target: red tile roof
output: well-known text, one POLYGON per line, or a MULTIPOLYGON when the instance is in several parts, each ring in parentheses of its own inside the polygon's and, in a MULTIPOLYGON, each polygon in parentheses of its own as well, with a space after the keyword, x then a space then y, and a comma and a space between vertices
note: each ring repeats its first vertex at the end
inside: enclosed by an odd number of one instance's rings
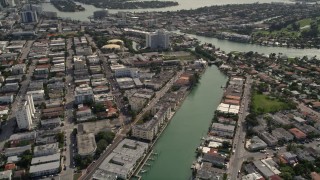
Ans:
POLYGON ((288 130, 295 136, 295 138, 299 139, 303 139, 306 138, 306 134, 301 131, 300 130, 296 128, 293 128, 288 130))
POLYGON ((14 163, 10 163, 5 165, 5 170, 12 170, 16 168, 16 165, 14 163))
POLYGON ((319 174, 315 172, 311 172, 311 176, 312 180, 320 180, 320 174, 319 174))

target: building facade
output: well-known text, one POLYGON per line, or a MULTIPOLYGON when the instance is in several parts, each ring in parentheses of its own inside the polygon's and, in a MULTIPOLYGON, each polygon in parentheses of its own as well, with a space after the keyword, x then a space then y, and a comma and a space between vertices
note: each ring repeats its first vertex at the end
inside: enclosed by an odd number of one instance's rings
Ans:
POLYGON ((157 30, 156 32, 148 33, 146 35, 146 47, 148 47, 152 49, 167 49, 169 48, 170 40, 170 36, 169 32, 168 32, 164 30, 157 30))
POLYGON ((26 98, 27 100, 22 104, 21 105, 18 110, 16 114, 16 118, 17 124, 20 130, 21 129, 25 129, 30 130, 31 128, 32 123, 32 119, 34 115, 35 111, 35 109, 33 101, 32 95, 27 95, 26 98))
POLYGON ((91 87, 85 84, 84 84, 77 87, 76 87, 75 91, 74 95, 75 93, 75 104, 81 104, 85 102, 86 101, 92 101, 94 100, 94 96, 93 91, 91 87))
POLYGON ((164 123, 164 121, 170 118, 171 110, 170 106, 167 105, 159 108, 156 108, 152 111, 156 111, 156 113, 154 113, 154 117, 151 120, 139 125, 134 125, 132 129, 132 136, 142 139, 152 141, 160 130, 160 126, 164 123))
POLYGON ((217 135, 222 137, 226 137, 231 138, 233 137, 234 133, 235 126, 231 125, 227 125, 219 123, 213 123, 212 125, 211 132, 212 134, 217 135))
POLYGON ((34 23, 38 22, 38 19, 36 11, 30 10, 26 11, 24 11, 20 12, 21 22, 22 23, 34 23))

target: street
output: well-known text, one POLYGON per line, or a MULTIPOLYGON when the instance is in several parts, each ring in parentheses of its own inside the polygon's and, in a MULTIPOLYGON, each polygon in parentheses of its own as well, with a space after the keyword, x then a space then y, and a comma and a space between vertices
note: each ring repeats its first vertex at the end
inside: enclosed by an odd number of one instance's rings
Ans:
POLYGON ((250 102, 250 98, 251 86, 252 81, 250 76, 247 76, 246 79, 242 100, 241 108, 240 109, 238 122, 238 126, 235 133, 232 147, 235 149, 234 154, 231 156, 229 164, 228 172, 227 172, 230 178, 229 179, 235 180, 239 178, 238 173, 241 168, 242 164, 246 159, 244 157, 247 151, 246 151, 244 146, 245 144, 246 130, 243 126, 244 122, 245 122, 245 118, 248 112, 248 106, 250 102))
POLYGON ((74 90, 73 86, 68 86, 72 84, 73 84, 73 77, 72 79, 73 71, 73 66, 72 61, 73 51, 71 50, 72 42, 72 38, 67 38, 69 39, 66 39, 67 46, 67 50, 70 49, 68 57, 66 59, 66 69, 65 86, 66 90, 65 101, 65 114, 64 125, 62 129, 65 134, 65 151, 63 151, 63 155, 67 158, 66 159, 63 164, 68 168, 66 170, 62 170, 60 174, 62 180, 63 179, 73 179, 74 167, 73 157, 75 153, 74 154, 75 147, 72 145, 74 144, 76 140, 74 136, 72 136, 72 132, 74 128, 73 111, 73 103, 74 99, 73 96, 74 90))

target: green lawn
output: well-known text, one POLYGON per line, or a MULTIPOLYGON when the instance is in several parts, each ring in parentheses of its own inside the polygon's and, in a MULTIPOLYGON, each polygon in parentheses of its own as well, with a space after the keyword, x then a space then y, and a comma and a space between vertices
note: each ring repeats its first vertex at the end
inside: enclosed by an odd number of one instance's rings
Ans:
POLYGON ((303 19, 298 21, 300 25, 300 27, 303 27, 307 25, 310 25, 311 21, 312 22, 311 18, 305 18, 307 19, 303 19))
POLYGON ((259 94, 255 92, 254 94, 252 104, 253 102, 253 110, 257 113, 266 113, 279 111, 288 108, 288 104, 284 102, 282 102, 277 99, 273 98, 273 99, 266 95, 260 94, 259 94))
POLYGON ((75 173, 73 177, 73 180, 77 180, 81 177, 81 173, 75 173))
MULTIPOLYGON (((275 38, 275 37, 284 36, 291 38, 296 38, 300 36, 301 31, 306 30, 304 29, 303 29, 299 31, 294 31, 290 30, 291 28, 291 24, 286 27, 281 29, 282 30, 274 31, 270 32, 266 30, 260 30, 253 33, 254 34, 260 34, 264 36, 269 36, 275 38)), ((300 24, 300 28, 304 27, 311 24, 312 20, 311 18, 304 18, 306 19, 302 19, 298 21, 296 21, 300 24)), ((316 18, 319 19, 320 17, 316 18)), ((320 26, 319 29, 320 31, 320 26)))

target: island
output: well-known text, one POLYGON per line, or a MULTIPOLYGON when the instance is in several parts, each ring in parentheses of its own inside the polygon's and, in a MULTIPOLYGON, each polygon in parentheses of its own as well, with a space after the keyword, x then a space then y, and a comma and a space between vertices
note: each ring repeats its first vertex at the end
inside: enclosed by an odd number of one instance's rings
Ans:
POLYGON ((59 11, 66 12, 74 12, 83 11, 86 9, 80 5, 78 5, 74 2, 69 0, 66 1, 58 0, 56 1, 51 1, 51 2, 59 11))
POLYGON ((153 1, 155 0, 149 1, 141 1, 121 0, 77 0, 77 2, 93 5, 93 6, 101 8, 118 9, 138 9, 157 8, 163 8, 168 7, 175 6, 179 5, 178 2, 172 1, 153 1))

